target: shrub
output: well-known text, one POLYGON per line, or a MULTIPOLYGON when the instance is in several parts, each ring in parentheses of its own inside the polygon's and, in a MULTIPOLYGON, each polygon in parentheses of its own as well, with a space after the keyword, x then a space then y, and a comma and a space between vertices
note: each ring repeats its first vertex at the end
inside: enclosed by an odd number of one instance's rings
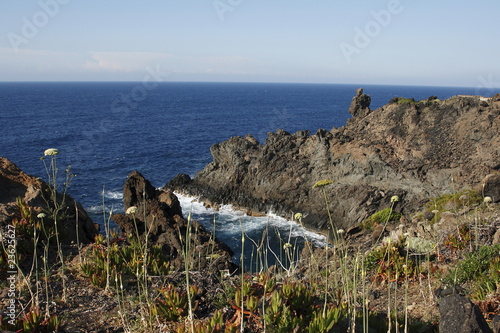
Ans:
POLYGON ((387 222, 393 222, 397 221, 401 218, 402 214, 398 212, 394 212, 391 208, 387 208, 373 214, 361 224, 362 229, 366 229, 373 230, 374 226, 378 225, 379 224, 384 224, 387 222))
POLYGON ((403 237, 399 241, 384 243, 383 245, 376 248, 368 253, 365 259, 365 265, 368 270, 375 270, 374 275, 375 280, 383 281, 386 280, 390 280, 396 277, 399 279, 403 279, 406 277, 413 277, 417 272, 417 266, 414 260, 410 257, 407 258, 406 254, 405 245, 406 241, 403 237))
POLYGON ((456 209, 464 206, 477 204, 481 203, 483 199, 481 195, 477 191, 471 190, 464 190, 458 192, 454 194, 446 194, 436 198, 432 199, 425 204, 425 208, 430 212, 435 212, 434 216, 431 221, 431 223, 439 222, 441 215, 442 211, 452 210, 456 210, 456 209))
POLYGON ((407 104, 415 104, 416 102, 414 98, 399 98, 397 102, 398 105, 407 104))
POLYGON ((484 272, 476 281, 473 290, 473 294, 477 299, 484 300, 487 294, 495 293, 500 285, 500 255, 491 260, 488 268, 484 272))
POLYGON ((498 270, 500 267, 500 244, 488 245, 482 246, 474 252, 466 254, 464 259, 458 262, 457 266, 445 277, 444 282, 451 284, 461 284, 475 280, 476 281, 474 288, 482 286, 488 288, 489 282, 494 281, 500 282, 499 279, 500 274, 498 270))
MULTIPOLYGON (((94 243, 85 257, 85 259, 81 266, 82 271, 85 276, 88 276, 93 284, 100 287, 105 287, 110 276, 114 276, 120 274, 125 277, 132 276, 138 271, 142 271, 144 256, 145 255, 143 246, 138 239, 130 235, 127 238, 128 244, 118 245, 118 239, 111 240, 109 245, 105 244, 103 235, 98 235, 94 243)), ((164 254, 160 245, 153 245, 148 249, 147 258, 147 271, 152 275, 164 275, 170 273, 170 266, 168 257, 164 254)))
POLYGON ((470 227, 466 224, 463 224, 458 227, 458 233, 456 234, 452 233, 446 238, 444 242, 444 246, 449 248, 452 252, 456 252, 458 250, 464 250, 469 243, 474 237, 470 231, 470 227))

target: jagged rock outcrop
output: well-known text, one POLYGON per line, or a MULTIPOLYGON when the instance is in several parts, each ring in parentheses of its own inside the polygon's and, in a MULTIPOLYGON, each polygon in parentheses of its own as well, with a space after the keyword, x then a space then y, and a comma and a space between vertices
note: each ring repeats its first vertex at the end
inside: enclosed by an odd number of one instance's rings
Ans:
MULTIPOLYGON (((160 244, 164 252, 170 257, 172 266, 178 269, 184 269, 184 262, 183 253, 186 248, 188 221, 182 217, 182 209, 177 197, 171 191, 155 189, 148 180, 143 177, 139 172, 135 171, 129 175, 124 185, 123 196, 124 207, 126 211, 131 207, 138 207, 134 214, 112 214, 112 219, 125 233, 134 235, 138 232, 141 238, 148 237, 148 244, 160 244)), ((190 258, 193 268, 209 270, 218 274, 222 270, 227 269, 234 271, 237 267, 232 262, 232 252, 229 247, 215 239, 202 225, 195 221, 191 221, 190 245, 191 249, 190 258)))
POLYGON ((232 203, 245 209, 262 212, 272 211, 291 218, 293 212, 303 212, 303 222, 310 227, 325 229, 329 225, 322 189, 312 189, 318 180, 331 179, 334 183, 324 188, 335 225, 346 227, 361 222, 374 212, 389 206, 391 196, 397 195, 400 199, 394 208, 404 212, 420 207, 424 199, 466 187, 477 188, 486 175, 500 172, 500 94, 490 98, 474 96, 459 96, 441 101, 434 97, 417 102, 412 99, 395 98, 388 104, 375 110, 369 110, 370 98, 359 89, 349 109, 353 116, 344 127, 318 131, 312 135, 306 130, 291 134, 281 130, 269 134, 265 144, 260 144, 251 136, 235 137, 211 147, 212 161, 191 180, 183 174, 175 178, 165 187, 187 192, 211 203, 232 203))
POLYGON ((349 108, 349 113, 355 117, 363 117, 367 115, 367 114, 372 111, 370 110, 371 98, 370 96, 363 93, 363 88, 362 90, 361 88, 357 90, 355 97, 353 97, 351 104, 349 108))
MULTIPOLYGON (((49 186, 43 181, 38 178, 29 175, 22 171, 12 162, 6 158, 0 156, 0 219, 1 225, 11 224, 13 219, 20 219, 21 217, 17 198, 21 198, 23 202, 29 206, 32 219, 36 220, 38 213, 48 212, 47 205, 51 205, 49 190, 49 186)), ((79 241, 83 243, 88 243, 93 242, 95 237, 98 233, 98 228, 81 205, 68 195, 65 195, 63 208, 60 213, 63 218, 58 221, 60 230, 61 240, 66 243, 77 242, 77 224, 78 230, 79 241)), ((61 194, 57 194, 57 201, 60 206, 63 199, 61 194)), ((43 223, 52 223, 48 217, 43 223)))

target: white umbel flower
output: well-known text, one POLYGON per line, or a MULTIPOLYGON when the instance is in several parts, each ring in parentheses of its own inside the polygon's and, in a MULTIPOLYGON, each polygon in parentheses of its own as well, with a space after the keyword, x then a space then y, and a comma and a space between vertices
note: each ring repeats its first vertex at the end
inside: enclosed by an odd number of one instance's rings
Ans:
POLYGON ((59 154, 59 150, 55 148, 49 148, 44 151, 44 156, 54 156, 59 154))
POLYGON ((129 215, 133 215, 137 212, 138 208, 136 206, 132 206, 130 207, 126 210, 126 214, 129 215))

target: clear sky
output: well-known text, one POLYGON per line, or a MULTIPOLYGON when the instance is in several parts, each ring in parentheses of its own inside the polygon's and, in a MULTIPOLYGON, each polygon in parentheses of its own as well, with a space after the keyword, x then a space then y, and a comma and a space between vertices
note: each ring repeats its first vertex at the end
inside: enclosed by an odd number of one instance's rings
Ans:
POLYGON ((0 0, 0 81, 142 81, 149 70, 161 71, 163 81, 211 81, 345 83, 465 86, 491 85, 500 86, 500 45, 498 38, 500 31, 500 1, 494 0, 203 0, 0 0))

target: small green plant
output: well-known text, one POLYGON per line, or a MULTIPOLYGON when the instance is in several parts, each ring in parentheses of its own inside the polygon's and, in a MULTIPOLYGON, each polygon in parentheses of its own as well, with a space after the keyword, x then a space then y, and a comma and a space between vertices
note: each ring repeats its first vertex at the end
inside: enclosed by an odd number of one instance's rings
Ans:
POLYGON ((43 163, 47 176, 47 188, 42 189, 42 196, 46 203, 46 211, 48 220, 53 222, 54 232, 57 248, 57 253, 60 261, 61 267, 60 271, 62 280, 62 300, 66 301, 66 281, 65 270, 66 272, 64 254, 62 248, 63 233, 64 229, 61 224, 68 218, 67 212, 68 208, 66 201, 67 198, 66 193, 70 186, 71 181, 74 176, 70 172, 70 166, 66 170, 65 181, 61 184, 58 183, 58 178, 57 155, 59 154, 59 150, 54 148, 49 148, 44 151, 44 155, 41 159, 43 163), (49 159, 49 163, 45 162, 47 157, 49 159))
POLYGON ((284 282, 281 288, 272 292, 269 304, 266 309, 265 318, 267 331, 272 333, 277 332, 281 333, 290 332, 327 332, 338 322, 345 317, 346 311, 345 307, 332 304, 322 304, 321 300, 315 296, 314 290, 310 287, 299 281, 284 282))
POLYGON ((306 332, 311 333, 325 333, 330 332, 334 325, 338 323, 345 315, 346 310, 344 306, 338 306, 330 305, 329 307, 322 309, 316 309, 315 313, 308 327, 307 328, 306 332))
POLYGON ((11 325, 8 321, 9 318, 4 318, 0 315, 0 329, 4 330, 3 329, 11 331, 14 330, 17 332, 27 332, 48 333, 57 332, 60 325, 60 319, 55 315, 51 315, 47 317, 38 307, 34 307, 27 312, 23 312, 20 317, 15 320, 14 325, 11 325))
POLYGON ((440 221, 441 217, 441 213, 445 211, 453 211, 465 206, 474 205, 481 203, 483 199, 479 192, 472 190, 464 190, 453 194, 445 194, 439 197, 431 199, 426 203, 425 207, 428 212, 435 213, 430 223, 436 223, 440 221))
POLYGON ((474 237, 470 230, 470 228, 467 224, 463 224, 458 227, 456 235, 455 233, 450 233, 444 241, 443 245, 448 248, 453 252, 465 249, 468 244, 472 241, 474 237))
POLYGON ((177 328, 177 333, 235 333, 239 331, 239 327, 236 325, 228 322, 224 323, 222 316, 222 312, 219 310, 214 313, 212 317, 204 321, 198 321, 194 323, 193 328, 185 323, 181 323, 177 328))
POLYGON ((397 102, 398 105, 407 104, 415 104, 416 102, 414 98, 399 98, 397 102))
POLYGON ((473 289, 473 294, 476 298, 480 300, 484 300, 488 294, 492 294, 496 292, 500 287, 500 255, 498 255, 491 260, 488 268, 479 276, 475 282, 473 289))
POLYGON ((318 188, 322 190, 323 195, 325 203, 325 207, 329 218, 330 228, 331 228, 331 232, 335 241, 339 240, 338 239, 337 231, 337 227, 335 226, 330 212, 328 199, 327 196, 325 187, 329 185, 333 184, 333 181, 328 179, 318 180, 313 186, 313 190, 314 189, 318 188))
POLYGON ((157 300, 152 306, 151 311, 153 315, 168 321, 176 321, 180 318, 187 316, 189 311, 189 301, 193 306, 193 312, 196 308, 197 304, 195 299, 199 293, 199 289, 193 284, 189 293, 185 290, 180 291, 171 284, 159 290, 161 296, 157 300), (191 297, 191 300, 188 298, 191 297))
POLYGON ((396 242, 393 241, 385 243, 368 253, 365 259, 365 265, 368 270, 374 271, 374 279, 377 281, 387 281, 396 280, 397 282, 401 282, 406 278, 413 277, 417 272, 417 265, 415 261, 407 256, 405 247, 406 239, 402 238, 396 242))
POLYGON ((401 218, 402 214, 398 212, 394 212, 392 208, 389 207, 375 213, 366 219, 361 225, 362 229, 369 230, 373 230, 375 226, 380 224, 384 224, 388 222, 396 222, 401 218))
POLYGON ((400 105, 405 104, 415 104, 417 103, 414 98, 409 98, 397 97, 393 97, 389 102, 389 104, 396 104, 400 105))
POLYGON ((154 245, 150 247, 148 255, 144 258, 144 250, 138 239, 132 235, 128 235, 126 239, 128 243, 120 245, 117 243, 122 239, 117 235, 111 240, 111 244, 106 244, 104 236, 100 233, 96 238, 94 243, 84 257, 81 267, 82 273, 89 278, 93 285, 103 288, 106 286, 108 271, 111 276, 118 274, 125 278, 134 276, 135 273, 143 268, 144 260, 146 260, 146 273, 154 275, 167 275, 170 271, 170 265, 169 260, 162 250, 161 245, 154 245))
POLYGON ((460 284, 475 280, 486 282, 482 286, 489 284, 487 281, 495 280, 498 275, 498 267, 500 265, 497 261, 500 256, 500 244, 488 245, 482 246, 474 252, 466 254, 464 259, 458 262, 457 266, 445 277, 444 282, 455 285, 460 284), (491 267, 493 271, 489 271, 491 267), (491 274, 491 278, 487 275, 491 274))

